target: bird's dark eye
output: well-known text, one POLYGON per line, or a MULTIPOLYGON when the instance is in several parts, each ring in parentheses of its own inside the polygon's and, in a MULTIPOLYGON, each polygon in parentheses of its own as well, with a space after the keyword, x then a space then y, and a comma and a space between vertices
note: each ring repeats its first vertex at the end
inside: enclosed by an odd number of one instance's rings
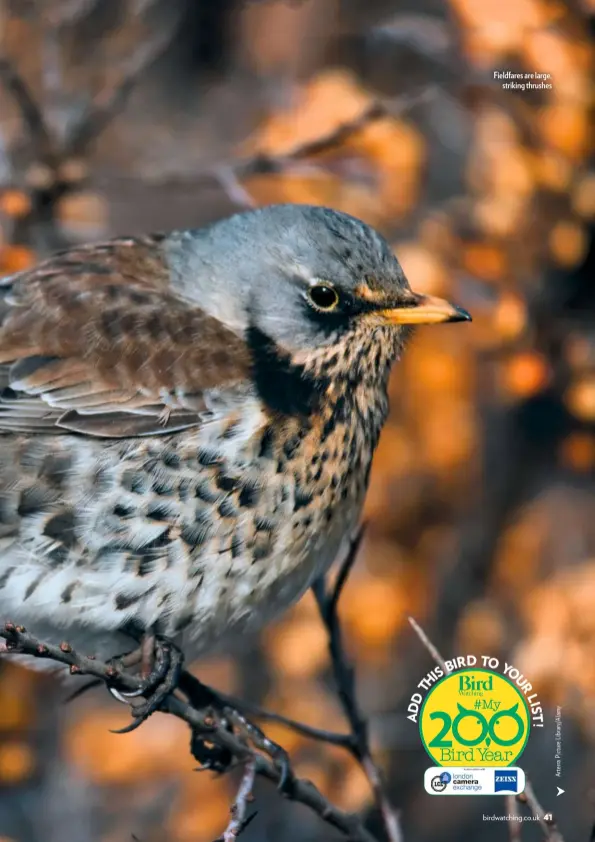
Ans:
POLYGON ((330 311, 336 308, 339 302, 339 296, 334 288, 326 284, 317 284, 308 289, 308 296, 312 304, 318 309, 324 311, 330 311))

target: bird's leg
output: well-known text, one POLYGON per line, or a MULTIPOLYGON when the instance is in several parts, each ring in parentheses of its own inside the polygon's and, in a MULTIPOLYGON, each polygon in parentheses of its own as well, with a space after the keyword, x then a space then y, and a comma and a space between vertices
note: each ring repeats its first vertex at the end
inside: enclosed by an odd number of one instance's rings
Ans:
POLYGON ((140 652, 141 676, 145 681, 150 677, 155 667, 157 659, 156 656, 156 647, 157 643, 155 634, 151 633, 145 633, 142 638, 140 646, 140 652))
POLYGON ((154 712, 159 709, 167 696, 176 689, 182 669, 183 661, 183 653, 173 642, 152 632, 143 633, 139 648, 116 660, 121 667, 140 665, 142 683, 138 690, 131 692, 121 691, 114 687, 109 688, 112 695, 120 701, 131 705, 135 722, 116 733, 126 733, 137 728, 154 712), (136 701, 140 697, 144 698, 143 702, 136 701))

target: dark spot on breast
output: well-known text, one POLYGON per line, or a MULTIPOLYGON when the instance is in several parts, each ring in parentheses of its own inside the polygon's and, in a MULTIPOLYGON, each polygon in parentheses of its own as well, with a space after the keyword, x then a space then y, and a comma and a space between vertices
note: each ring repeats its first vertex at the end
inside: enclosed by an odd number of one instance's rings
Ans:
POLYGON ((155 567, 155 559, 151 558, 142 557, 137 560, 136 572, 138 576, 142 578, 148 575, 154 571, 155 567))
POLYGON ((58 488, 62 487, 72 466, 72 458, 70 455, 58 454, 51 454, 44 458, 42 467, 40 472, 40 476, 46 479, 48 483, 53 485, 58 488))
POLYGON ((238 516, 240 512, 235 504, 233 499, 229 497, 224 499, 220 504, 218 508, 218 512, 221 517, 228 518, 226 517, 234 518, 238 516))
POLYGON ((45 557, 46 561, 53 567, 57 567, 64 566, 69 561, 70 549, 64 545, 61 544, 52 548, 45 557))
POLYGON ((236 476, 220 472, 215 477, 216 486, 220 489, 228 492, 236 490, 241 485, 241 477, 236 476))
POLYGON ((238 502, 240 506, 250 508, 255 506, 259 502, 262 492, 262 487, 256 482, 252 481, 244 484, 238 496, 238 502))
POLYGON ((176 617, 174 627, 176 632, 181 632, 189 626, 192 622, 194 618, 194 612, 191 606, 186 606, 183 610, 183 612, 176 617))
POLYGON ((179 481, 177 490, 178 496, 181 501, 185 501, 189 499, 190 495, 191 485, 191 480, 188 478, 184 478, 179 481))
POLYGON ((208 480, 200 480, 197 484, 195 490, 195 497, 207 503, 215 503, 221 496, 218 491, 211 486, 208 480))
POLYGON ((319 465, 316 471, 312 476, 312 481, 316 483, 321 479, 322 473, 322 469, 323 471, 322 465, 319 465))
POLYGON ((263 432, 259 447, 258 458, 263 458, 270 459, 274 458, 274 451, 275 433, 272 425, 266 428, 263 432))
POLYGON ((60 596, 61 603, 68 603, 71 601, 73 593, 76 588, 79 584, 79 580, 75 580, 65 587, 60 596))
POLYGON ((104 490, 111 487, 114 482, 113 476, 107 468, 99 468, 92 473, 91 483, 94 488, 104 490))
POLYGON ((126 519, 132 517, 136 511, 131 507, 125 506, 124 504, 118 503, 113 507, 113 513, 116 517, 126 519))
POLYGON ((275 528, 277 524, 275 520, 269 517, 259 515, 254 518, 254 526, 256 531, 263 532, 272 532, 275 528))
POLYGON ((180 537, 186 544, 193 548, 200 546, 206 542, 212 536, 212 528, 210 524, 206 523, 196 523, 192 524, 186 524, 182 527, 180 537))
POLYGON ((211 449, 203 448, 199 448, 197 451, 197 460, 199 464, 205 467, 219 466, 223 464, 223 459, 220 453, 211 449))
POLYGON ((119 611, 124 610, 130 607, 138 602, 145 594, 130 595, 118 594, 114 600, 114 605, 115 609, 119 611))
POLYGON ((16 568, 14 567, 9 567, 0 574, 0 590, 4 589, 9 580, 16 568))
POLYGON ((167 467, 176 469, 180 467, 181 463, 181 459, 178 453, 173 450, 167 450, 162 453, 162 459, 163 464, 167 467))
POLYGON ((285 442, 283 446, 283 450, 285 457, 289 460, 293 459, 296 454, 298 450, 302 440, 302 435, 296 434, 290 438, 285 442))
POLYGON ((132 493, 143 494, 149 489, 149 480, 147 474, 136 471, 127 470, 123 472, 121 482, 122 487, 132 492, 132 493))
POLYGON ((229 440, 234 438, 239 432, 241 428, 241 420, 233 420, 225 429, 221 434, 220 438, 224 440, 229 440))
POLYGON ((155 479, 152 484, 152 489, 155 494, 163 496, 172 496, 176 487, 175 482, 167 478, 161 477, 155 479))
POLYGON ((335 352, 326 360, 326 364, 325 365, 330 369, 334 368, 337 364, 339 359, 339 353, 335 352))
POLYGON ((337 420, 334 414, 331 414, 326 420, 323 426, 320 438, 320 442, 323 443, 327 440, 334 430, 336 426, 337 420))
POLYGON ((257 533, 252 550, 252 563, 257 562, 269 556, 272 551, 272 543, 270 533, 257 533))
POLYGON ((235 531, 232 537, 231 544, 231 552, 232 558, 238 558, 242 553, 244 546, 244 542, 241 536, 237 530, 235 531))
POLYGON ((154 503, 148 505, 146 512, 147 518, 157 521, 167 521, 176 516, 177 511, 175 505, 170 505, 163 503, 154 503))
POLYGON ((349 421, 350 411, 348 403, 345 395, 341 394, 336 400, 334 406, 333 413, 336 423, 345 423, 349 421))
POLYGON ((38 487, 30 487, 22 491, 18 507, 17 512, 20 517, 26 517, 43 509, 47 503, 47 498, 42 488, 38 487))
POLYGON ((60 541, 64 545, 71 548, 75 545, 77 540, 75 532, 76 519, 75 514, 72 510, 66 510, 53 516, 46 522, 43 533, 47 537, 60 541))
POLYGON ((295 512, 302 508, 309 506, 313 500, 313 494, 309 491, 303 488, 297 482, 296 485, 294 495, 294 512, 295 512))
POLYGON ((28 600, 35 591, 45 576, 47 571, 45 571, 36 579, 30 583, 25 591, 23 598, 24 601, 28 600))

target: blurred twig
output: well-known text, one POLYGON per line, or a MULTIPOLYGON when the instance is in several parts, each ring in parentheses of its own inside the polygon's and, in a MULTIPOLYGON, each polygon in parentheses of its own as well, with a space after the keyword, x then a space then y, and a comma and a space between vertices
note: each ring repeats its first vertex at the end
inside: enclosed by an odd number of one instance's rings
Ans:
MULTIPOLYGON (((59 138, 50 129, 47 117, 15 63, 5 55, 0 55, 0 82, 13 99, 20 112, 31 145, 32 161, 23 178, 31 199, 31 209, 15 231, 15 240, 29 244, 34 239, 33 230, 45 226, 41 247, 48 251, 63 245, 54 221, 56 203, 65 195, 80 189, 88 179, 90 170, 88 159, 90 148, 126 104, 132 91, 150 65, 172 42, 180 17, 172 13, 168 22, 137 45, 132 54, 109 74, 110 81, 92 97, 80 115, 72 121, 63 138, 59 138)), ((74 1, 61 9, 55 9, 53 13, 43 18, 44 25, 55 41, 59 36, 62 28, 87 11, 90 4, 74 1)))
POLYGON ((527 779, 524 792, 517 796, 517 800, 521 803, 526 803, 533 815, 537 818, 544 833, 544 838, 550 842, 564 842, 563 837, 558 828, 553 813, 545 811, 538 799, 529 780, 527 779))
POLYGON ((89 146, 105 129, 126 103, 130 94, 144 72, 170 44, 178 24, 178 18, 174 15, 169 23, 145 42, 139 44, 131 56, 113 75, 112 81, 96 94, 78 119, 71 127, 64 145, 64 153, 68 158, 86 154, 89 146))
MULTIPOLYGON (((527 804, 533 814, 538 820, 544 833, 544 838, 550 842, 565 842, 558 828, 552 813, 546 813, 535 795, 532 785, 527 778, 524 792, 515 796, 518 802, 527 804)), ((409 622, 424 646, 438 665, 448 674, 445 662, 438 650, 425 633, 421 627, 411 616, 409 622)), ((511 835, 511 839, 516 838, 511 835)))
POLYGON ((54 154, 54 146, 52 138, 41 111, 29 87, 11 60, 5 56, 0 56, 0 80, 17 105, 30 136, 37 157, 41 159, 46 160, 54 154))
POLYGON ((328 590, 324 579, 318 580, 313 587, 320 614, 328 634, 329 649, 334 677, 342 707, 351 729, 352 737, 349 748, 362 767, 372 788, 375 800, 382 817, 387 837, 391 842, 401 842, 403 837, 398 817, 388 797, 380 768, 374 760, 371 752, 368 723, 359 706, 356 694, 354 669, 348 658, 344 645, 343 636, 338 614, 338 604, 343 589, 357 556, 364 533, 363 525, 351 541, 347 554, 340 567, 334 587, 328 590))
POLYGON ((420 626, 413 617, 409 617, 408 620, 411 626, 436 663, 440 666, 443 671, 444 675, 448 675, 451 670, 449 670, 444 660, 436 648, 420 626))
MULTIPOLYGON (((389 117, 394 117, 427 100, 435 94, 435 87, 429 86, 422 91, 409 95, 402 95, 390 100, 375 100, 353 119, 341 124, 327 133, 316 138, 299 144, 284 154, 271 154, 263 152, 234 161, 229 161, 199 173, 192 181, 194 187, 205 187, 214 182, 220 186, 231 201, 241 207, 253 207, 255 203, 242 183, 246 179, 256 175, 274 174, 283 172, 304 160, 340 147, 346 140, 376 121, 389 117)), ((168 176, 163 179, 158 179, 155 183, 173 185, 178 181, 174 177, 168 176)), ((183 183, 187 184, 188 180, 185 175, 183 183)))
POLYGON ((508 817, 509 831, 509 838, 510 842, 521 842, 522 837, 521 824, 521 818, 518 807, 518 803, 514 795, 506 795, 505 800, 506 812, 508 817))

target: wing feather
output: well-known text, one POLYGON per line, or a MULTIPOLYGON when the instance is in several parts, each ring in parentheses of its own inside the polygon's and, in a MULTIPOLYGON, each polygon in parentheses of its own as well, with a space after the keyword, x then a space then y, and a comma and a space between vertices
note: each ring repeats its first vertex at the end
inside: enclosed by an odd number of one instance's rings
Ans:
POLYGON ((180 298, 170 287, 168 269, 160 247, 160 237, 123 240, 65 251, 32 269, 0 280, 0 431, 57 433, 73 431, 92 436, 123 437, 169 433, 205 423, 217 416, 249 389, 250 360, 245 341, 197 306, 180 298))

